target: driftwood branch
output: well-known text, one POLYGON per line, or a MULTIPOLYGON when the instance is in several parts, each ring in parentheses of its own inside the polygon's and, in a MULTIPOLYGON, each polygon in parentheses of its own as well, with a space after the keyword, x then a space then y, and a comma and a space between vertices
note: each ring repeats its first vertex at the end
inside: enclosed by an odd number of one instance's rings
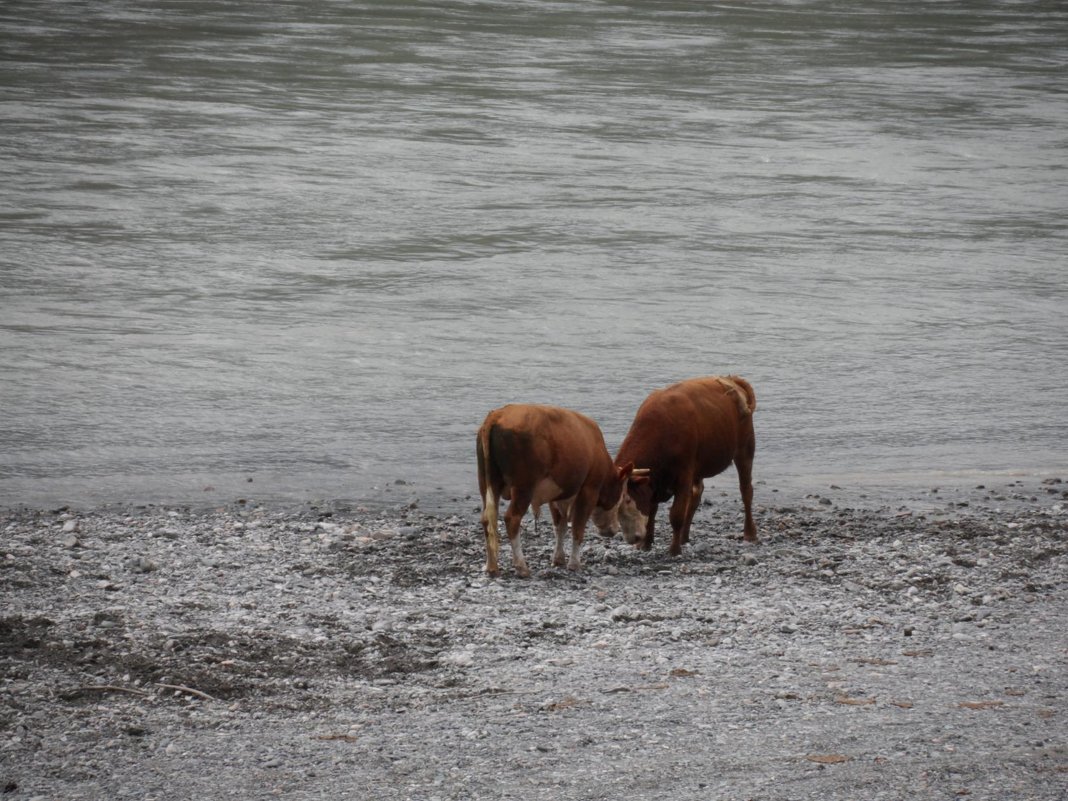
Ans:
POLYGON ((87 685, 75 688, 67 693, 67 695, 88 692, 118 692, 131 694, 141 696, 148 696, 149 694, 143 690, 113 685, 87 685))
MULTIPOLYGON (((65 692, 60 693, 60 697, 67 698, 73 698, 85 693, 94 692, 106 693, 110 692, 123 693, 145 697, 151 696, 149 692, 140 689, 115 685, 83 685, 71 689, 65 692)), ((192 695, 207 701, 217 702, 218 699, 202 691, 182 685, 163 683, 156 683, 158 687, 192 695)))
POLYGON ((193 695, 202 699, 209 701, 217 701, 218 699, 204 692, 183 685, 179 685, 162 683, 156 683, 159 687, 193 695))

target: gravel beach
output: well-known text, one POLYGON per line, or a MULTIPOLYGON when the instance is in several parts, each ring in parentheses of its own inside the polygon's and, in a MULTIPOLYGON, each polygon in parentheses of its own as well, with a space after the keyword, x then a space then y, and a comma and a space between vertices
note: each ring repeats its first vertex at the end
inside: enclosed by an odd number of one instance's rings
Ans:
POLYGON ((461 500, 452 514, 422 511, 416 503, 383 508, 328 506, 281 509, 248 502, 211 510, 169 507, 5 511, 0 518, 0 793, 13 799, 628 799, 1062 799, 1068 795, 1068 485, 1051 476, 950 490, 930 490, 900 502, 865 502, 831 487, 788 504, 757 487, 758 546, 743 546, 737 492, 709 491, 682 558, 668 557, 665 512, 652 553, 588 536, 581 575, 550 567, 551 524, 524 525, 532 579, 516 579, 504 547, 501 579, 487 579, 475 499, 461 500))

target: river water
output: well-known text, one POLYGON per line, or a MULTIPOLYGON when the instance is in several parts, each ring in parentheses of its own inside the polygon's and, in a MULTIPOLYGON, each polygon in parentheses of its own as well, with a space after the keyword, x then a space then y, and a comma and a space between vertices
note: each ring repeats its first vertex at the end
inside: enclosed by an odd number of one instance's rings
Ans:
POLYGON ((1068 8, 1057 2, 548 2, 8 2, 0 4, 0 504, 405 498, 467 510, 475 491, 474 433, 488 410, 509 401, 552 402, 597 418, 614 449, 648 390, 688 376, 734 372, 749 378, 758 393, 758 503, 769 488, 922 484, 1068 472, 1068 8))

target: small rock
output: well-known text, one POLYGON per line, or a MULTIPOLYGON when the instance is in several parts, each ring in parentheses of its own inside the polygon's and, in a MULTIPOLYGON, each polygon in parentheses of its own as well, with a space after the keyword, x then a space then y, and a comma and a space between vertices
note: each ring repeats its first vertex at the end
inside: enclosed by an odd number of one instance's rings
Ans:
POLYGON ((65 548, 72 549, 79 547, 81 544, 79 539, 73 534, 65 537, 62 543, 65 548))
POLYGON ((746 553, 742 555, 740 560, 743 565, 748 566, 755 566, 759 564, 759 562, 755 555, 746 553))
POLYGON ((440 661, 459 667, 466 667, 471 666, 474 662, 473 654, 469 651, 457 651, 444 655, 440 661))
POLYGON ((76 532, 80 530, 80 522, 76 519, 72 519, 65 522, 62 529, 63 532, 66 533, 76 532))
POLYGON ((584 552, 584 558, 590 562, 600 562, 605 560, 607 552, 603 545, 595 543, 587 547, 584 552))
POLYGON ((151 560, 141 556, 137 556, 129 560, 128 565, 132 571, 140 573, 147 573, 152 572, 158 569, 158 565, 151 560))

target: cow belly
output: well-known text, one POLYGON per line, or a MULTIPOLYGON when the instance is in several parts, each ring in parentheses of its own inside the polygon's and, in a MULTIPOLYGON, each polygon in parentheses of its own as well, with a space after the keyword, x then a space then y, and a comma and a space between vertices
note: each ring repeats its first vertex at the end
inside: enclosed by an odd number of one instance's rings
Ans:
POLYGON ((532 506, 536 511, 543 504, 559 499, 563 490, 553 479, 547 477, 538 482, 534 488, 532 500, 532 506))
POLYGON ((728 468, 731 464, 734 458, 734 454, 717 453, 712 455, 712 458, 706 458, 699 464, 696 478, 709 478, 719 474, 728 468))

